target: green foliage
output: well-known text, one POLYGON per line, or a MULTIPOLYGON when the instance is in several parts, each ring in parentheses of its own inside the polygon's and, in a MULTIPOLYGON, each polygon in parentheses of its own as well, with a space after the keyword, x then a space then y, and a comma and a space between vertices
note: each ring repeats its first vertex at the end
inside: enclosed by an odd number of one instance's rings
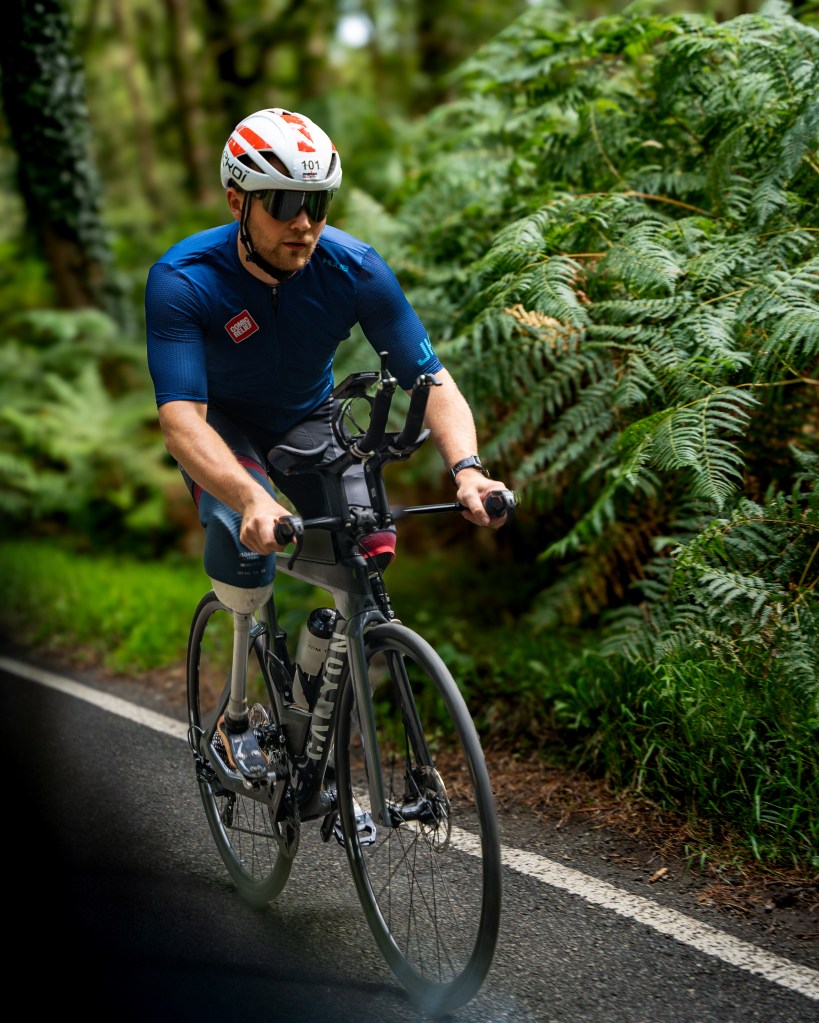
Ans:
POLYGON ((606 774, 614 785, 647 796, 658 806, 677 811, 683 810, 702 825, 710 822, 710 839, 701 839, 700 855, 730 839, 762 863, 819 867, 819 822, 814 811, 819 793, 819 716, 815 703, 794 691, 783 672, 774 682, 737 663, 728 666, 719 652, 710 660, 698 649, 692 658, 681 651, 652 664, 589 651, 558 676, 551 692, 556 725, 572 735, 580 764, 606 774))
POLYGON ((0 38, 0 80, 5 118, 16 150, 18 185, 26 205, 27 239, 33 239, 44 257, 49 259, 49 249, 70 248, 71 254, 51 265, 56 277, 74 276, 72 301, 65 304, 89 304, 92 296, 99 306, 114 310, 118 297, 103 274, 109 260, 108 239, 102 219, 101 182, 90 151, 90 134, 83 67, 73 48, 73 27, 69 10, 64 0, 40 0, 36 3, 15 2, 9 6, 4 34, 0 38), (78 301, 78 291, 88 292, 78 301))
POLYGON ((18 311, 40 307, 40 308, 54 306, 54 287, 49 279, 46 266, 40 259, 32 258, 21 241, 0 242, 0 261, 4 269, 0 282, 0 310, 12 309, 18 311))
POLYGON ((96 553, 80 559, 68 550, 48 541, 0 543, 0 572, 12 585, 14 600, 5 603, 0 615, 0 632, 15 643, 49 652, 74 652, 98 661, 107 667, 124 672, 145 670, 183 663, 192 609, 210 585, 198 564, 179 562, 160 570, 153 564, 96 553))
POLYGON ((21 315, 5 324, 6 342, 0 350, 0 523, 5 531, 55 522, 98 541, 148 549, 174 529, 167 515, 168 488, 178 481, 178 472, 165 455, 144 362, 144 348, 122 337, 114 321, 94 309, 75 313, 42 310, 21 315))
POLYGON ((624 654, 633 660, 662 661, 681 657, 722 662, 729 671, 744 673, 772 691, 787 690, 794 701, 819 714, 819 610, 814 593, 819 577, 816 555, 819 550, 819 497, 815 489, 816 457, 806 460, 806 469, 790 494, 774 493, 763 506, 742 498, 728 517, 716 517, 703 529, 648 563, 646 578, 634 586, 643 598, 639 606, 622 608, 609 616, 608 652, 624 654))
POLYGON ((819 106, 819 37, 775 5, 718 25, 703 15, 648 15, 636 8, 589 23, 574 23, 565 12, 539 8, 527 13, 462 68, 460 99, 426 120, 429 141, 400 217, 420 227, 412 253, 419 289, 413 293, 478 413, 486 451, 542 517, 542 553, 562 576, 551 608, 535 624, 571 604, 569 577, 599 572, 611 583, 609 600, 586 606, 593 615, 645 569, 647 557, 610 549, 612 529, 650 551, 695 501, 704 527, 715 513, 729 513, 744 492, 757 497, 772 484, 790 488, 796 464, 787 444, 813 450, 813 433, 803 426, 816 409, 814 372, 819 334, 819 106), (766 465, 766 447, 783 427, 777 464, 766 465), (801 407, 797 418, 781 393, 787 387, 801 407))
MULTIPOLYGON (((200 597, 210 589, 210 581, 203 571, 200 558, 168 557, 163 564, 110 553, 104 544, 81 553, 64 543, 47 540, 0 541, 0 572, 14 596, 0 607, 0 636, 21 647, 53 652, 128 674, 164 669, 183 670, 191 617, 200 597)), ((309 610, 322 601, 315 590, 295 580, 281 579, 277 584, 282 603, 281 625, 295 637, 309 610)))
MULTIPOLYGON (((761 14, 724 21, 642 7, 584 23, 562 8, 534 8, 469 60, 446 86, 460 95, 414 126, 402 123, 400 89, 388 88, 377 45, 344 72, 360 92, 354 104, 324 85, 330 99, 294 93, 313 77, 294 59, 275 60, 277 101, 295 103, 327 125, 345 148, 345 178, 368 190, 340 194, 334 221, 375 244, 392 263, 478 415, 484 453, 524 497, 517 530, 471 538, 474 564, 430 553, 459 534, 447 523, 433 537, 407 530, 389 584, 399 614, 434 641, 465 689, 487 742, 534 749, 608 775, 615 783, 744 833, 751 853, 768 862, 817 862, 817 666, 816 363, 819 352, 819 68, 817 35, 774 3, 761 14), (402 190, 403 160, 414 164, 402 190)), ((50 304, 50 285, 19 239, 3 251, 10 270, 0 287, 0 307, 16 311, 4 324, 0 360, 0 526, 9 533, 69 529, 87 538, 80 560, 43 541, 0 545, 0 567, 15 597, 0 613, 5 634, 31 646, 92 649, 116 670, 139 671, 181 663, 191 610, 207 583, 198 560, 157 566, 88 554, 118 545, 141 553, 163 549, 179 535, 168 505, 180 479, 163 450, 141 343, 98 314, 19 313, 50 304)), ((180 132, 153 7, 139 4, 142 40, 123 46, 109 11, 87 4, 87 52, 106 46, 92 73, 92 90, 121 282, 139 323, 145 266, 178 237, 221 218, 222 204, 181 202, 180 132), (148 62, 151 122, 139 121, 118 58, 126 51, 148 62), (162 203, 149 200, 150 170, 161 171, 162 203), (152 124, 159 142, 154 160, 141 149, 152 124)), ((277 57, 303 51, 297 40, 323 31, 302 18, 287 40, 244 31, 276 20, 243 2, 220 67, 238 75, 225 92, 246 110, 269 100, 269 83, 257 82, 259 101, 241 101, 239 72, 274 45, 277 57)), ((82 227, 92 253, 105 241, 91 230, 98 190, 86 173, 83 132, 67 148, 54 128, 52 145, 79 162, 84 195, 66 205, 67 175, 51 190, 68 227, 82 227)), ((230 109, 203 63, 201 99, 215 101, 205 132, 215 167, 230 109)), ((282 581, 284 625, 292 633, 323 596, 282 581)), ((413 491, 432 488, 440 466, 430 448, 409 466, 413 491)), ((74 68, 69 68, 63 106, 51 104, 66 126, 82 111, 74 68)), ((360 366, 358 336, 341 350, 336 379, 360 366)), ((413 74, 406 84, 416 106, 431 84, 413 74)), ((403 27, 383 53, 404 54, 403 27)), ((32 162, 53 181, 53 162, 32 162)), ((204 62, 201 25, 193 45, 204 62)))
POLYGON ((819 695, 816 484, 819 310, 819 35, 773 2, 761 12, 718 23, 702 15, 649 13, 638 5, 592 22, 576 22, 562 10, 537 8, 520 18, 460 69, 460 98, 427 118, 414 181, 407 191, 399 219, 418 228, 405 258, 415 298, 444 356, 478 412, 483 452, 525 497, 525 513, 534 517, 528 553, 552 574, 524 619, 548 648, 554 627, 602 622, 605 638, 601 653, 545 674, 540 684, 555 723, 582 735, 587 759, 619 782, 740 822, 758 856, 770 855, 784 833, 816 852, 816 831, 806 815, 817 786, 816 732, 819 695))

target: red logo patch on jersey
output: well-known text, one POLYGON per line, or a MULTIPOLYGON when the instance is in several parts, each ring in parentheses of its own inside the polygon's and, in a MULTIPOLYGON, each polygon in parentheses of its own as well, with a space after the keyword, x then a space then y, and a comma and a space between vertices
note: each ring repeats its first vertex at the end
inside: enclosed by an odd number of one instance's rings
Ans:
POLYGON ((244 310, 225 324, 225 328, 232 339, 236 343, 240 343, 259 330, 259 327, 247 310, 244 310))

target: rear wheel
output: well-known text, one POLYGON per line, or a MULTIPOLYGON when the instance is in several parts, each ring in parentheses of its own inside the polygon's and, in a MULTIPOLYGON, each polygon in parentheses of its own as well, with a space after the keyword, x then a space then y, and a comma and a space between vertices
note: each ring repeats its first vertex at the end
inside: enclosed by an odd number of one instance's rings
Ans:
MULTIPOLYGON (((233 614, 210 592, 200 601, 193 618, 189 639, 187 665, 187 693, 190 736, 196 761, 197 779, 209 826, 220 855, 241 896, 254 907, 264 905, 277 896, 287 882, 293 858, 284 851, 295 848, 292 838, 283 832, 285 825, 276 822, 267 804, 223 788, 213 767, 214 758, 227 762, 226 751, 217 730, 205 749, 202 739, 222 715, 227 704, 232 666, 233 614)), ((252 712, 253 722, 263 728, 265 720, 278 725, 263 666, 264 660, 263 643, 260 637, 250 654, 248 668, 249 702, 258 701, 252 712)))
POLYGON ((461 1006, 476 994, 491 966, 499 930, 501 901, 501 865, 495 803, 479 740, 466 705, 446 666, 426 641, 401 625, 389 622, 366 633, 367 658, 374 701, 382 775, 391 821, 385 825, 371 805, 368 784, 369 766, 358 729, 352 685, 347 680, 340 708, 336 752, 339 804, 350 866, 371 931, 394 973, 423 1011, 440 1013, 461 1006), (372 817, 377 829, 374 843, 366 830, 357 830, 355 799, 372 817))

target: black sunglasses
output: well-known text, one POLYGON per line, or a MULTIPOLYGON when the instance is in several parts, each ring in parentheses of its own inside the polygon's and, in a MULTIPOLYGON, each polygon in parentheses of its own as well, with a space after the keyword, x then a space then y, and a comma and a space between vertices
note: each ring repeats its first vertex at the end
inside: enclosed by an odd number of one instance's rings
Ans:
POLYGON ((311 220, 320 221, 326 217, 327 211, 334 192, 329 190, 319 191, 300 191, 285 189, 275 189, 254 192, 253 195, 261 201, 264 209, 270 216, 279 221, 286 222, 292 220, 304 209, 311 220))

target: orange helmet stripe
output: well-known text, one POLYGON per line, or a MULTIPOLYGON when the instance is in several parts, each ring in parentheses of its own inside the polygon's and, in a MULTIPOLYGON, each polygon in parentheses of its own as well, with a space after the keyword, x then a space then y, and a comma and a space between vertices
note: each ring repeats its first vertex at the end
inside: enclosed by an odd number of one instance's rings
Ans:
MULTIPOLYGON (((244 125, 240 125, 235 131, 250 144, 253 149, 260 150, 269 150, 272 148, 268 142, 251 129, 244 125)), ((231 139, 229 142, 230 151, 235 157, 240 155, 245 151, 238 144, 231 139)))

